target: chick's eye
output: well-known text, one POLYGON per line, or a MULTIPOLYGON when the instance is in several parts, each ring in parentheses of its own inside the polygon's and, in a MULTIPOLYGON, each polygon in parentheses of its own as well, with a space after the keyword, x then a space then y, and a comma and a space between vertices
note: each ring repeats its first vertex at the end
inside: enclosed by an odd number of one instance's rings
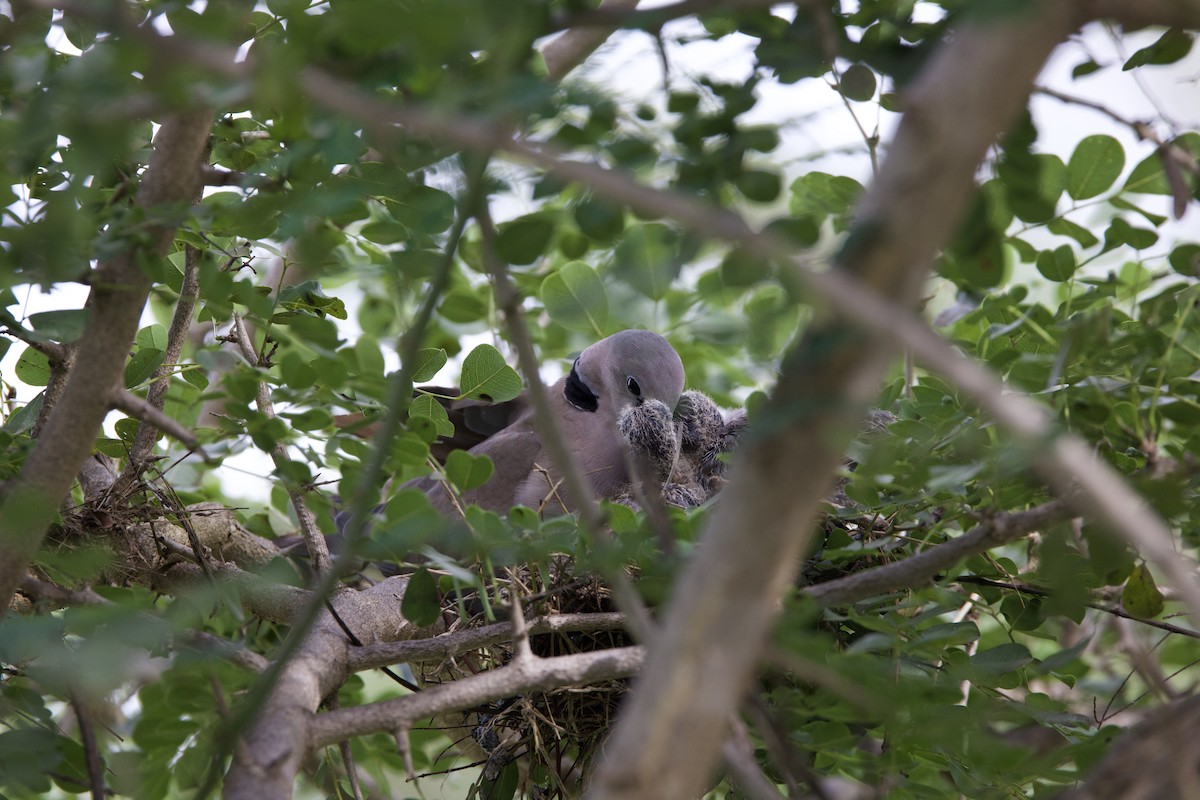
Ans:
POLYGON ((640 386, 636 379, 631 376, 627 377, 627 387, 631 394, 632 394, 636 397, 641 397, 642 391, 640 386))

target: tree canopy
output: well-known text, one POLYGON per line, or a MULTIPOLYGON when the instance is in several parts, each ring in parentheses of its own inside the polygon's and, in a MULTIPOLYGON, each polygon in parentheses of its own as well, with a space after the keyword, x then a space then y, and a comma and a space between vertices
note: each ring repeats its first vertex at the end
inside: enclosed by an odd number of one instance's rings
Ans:
POLYGON ((0 379, 0 797, 622 797, 1167 797, 1200 784, 1200 706, 1197 702, 1200 394, 1199 120, 1163 101, 1144 119, 1088 93, 1101 80, 1135 86, 1192 56, 1200 9, 1174 0, 709 2, 416 0, 15 0, 0 5, 0 379), (465 507, 445 519, 406 481, 431 474, 458 495, 487 481, 489 459, 450 449, 463 401, 503 403, 554 380, 588 344, 628 327, 662 332, 682 357, 688 382, 740 419, 715 496, 693 509, 672 506, 645 480, 629 502, 582 502, 571 516, 465 507), (820 91, 857 138, 830 143, 807 114, 772 101, 790 87, 820 91), (743 78, 689 66, 680 54, 703 46, 745 60, 743 78), (1054 101, 1071 149, 1056 155, 1036 103, 1054 101), (270 488, 256 495, 238 485, 247 453, 260 453, 270 488), (637 37, 655 56, 626 66, 601 49, 637 37), (1050 58, 1075 58, 1069 86, 1038 78, 1050 58), (26 310, 34 293, 55 291, 45 310, 26 310), (1085 44, 1101 30, 1113 46, 1101 54, 1085 44))

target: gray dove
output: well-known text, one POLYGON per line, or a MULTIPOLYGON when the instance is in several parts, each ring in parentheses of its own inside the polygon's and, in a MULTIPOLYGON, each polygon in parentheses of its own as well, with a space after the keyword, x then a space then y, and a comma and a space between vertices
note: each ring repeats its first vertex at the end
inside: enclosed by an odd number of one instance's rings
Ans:
MULTIPOLYGON (((626 443, 617 423, 624 411, 654 401, 672 410, 678 402, 684 385, 684 370, 679 356, 663 336, 645 330, 628 330, 614 334, 584 349, 569 372, 549 389, 551 406, 569 447, 575 453, 596 498, 612 498, 630 485, 625 455, 626 443)), ((473 455, 488 455, 495 468, 489 481, 457 498, 463 507, 473 503, 491 511, 504 511, 515 505, 528 506, 550 517, 576 508, 576 500, 567 495, 558 467, 551 461, 536 425, 532 408, 526 403, 510 424, 467 451, 473 455)), ((427 476, 405 484, 426 492, 435 508, 447 514, 457 514, 456 501, 442 481, 427 476)))

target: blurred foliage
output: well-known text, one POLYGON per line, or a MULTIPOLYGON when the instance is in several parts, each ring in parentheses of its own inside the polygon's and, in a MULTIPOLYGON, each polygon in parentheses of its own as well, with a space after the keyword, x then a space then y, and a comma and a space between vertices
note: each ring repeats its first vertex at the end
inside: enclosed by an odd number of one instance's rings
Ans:
MULTIPOLYGON (((229 57, 241 47, 248 71, 217 72, 130 33, 101 9, 51 13, 22 2, 0 13, 0 323, 0 352, 23 351, 5 382, 46 387, 54 365, 30 343, 70 343, 83 333, 86 307, 21 317, 20 287, 87 283, 95 265, 139 240, 149 213, 183 219, 171 257, 141 266, 155 279, 150 318, 132 346, 123 383, 138 393, 162 361, 188 246, 201 251, 196 331, 171 379, 166 413, 197 431, 215 459, 286 443, 291 454, 266 505, 235 504, 246 526, 270 538, 295 528, 285 486, 323 484, 347 497, 363 477, 371 445, 334 425, 334 413, 382 412, 400 338, 445 267, 449 269, 410 375, 417 381, 460 382, 457 396, 509 399, 521 389, 472 222, 455 248, 450 234, 472 188, 463 156, 443 142, 375 136, 372 127, 333 113, 300 89, 297 73, 318 68, 381 100, 509 123, 580 158, 617 166, 647 183, 731 206, 813 252, 830 252, 853 226, 858 179, 798 168, 784 146, 789 127, 761 122, 762 84, 826 81, 856 110, 896 109, 905 87, 957 19, 1012 13, 1007 3, 864 0, 850 13, 829 2, 787 16, 776 9, 715 9, 661 35, 691 42, 752 36, 755 67, 745 84, 677 74, 653 102, 631 102, 584 78, 549 84, 535 45, 592 4, 527 0, 189 2, 143 0, 121 4, 131 19, 229 57), (148 158, 154 120, 196 102, 217 107, 210 166, 234 174, 190 209, 139 209, 131 204, 148 158), (265 366, 251 368, 218 341, 237 312, 256 330, 265 366), (261 381, 282 413, 269 420, 253 405, 261 381)), ((1112 617, 1090 607, 1123 605, 1134 616, 1163 618, 1177 612, 1137 553, 1102 529, 1065 523, 965 562, 936 585, 820 612, 800 595, 789 600, 776 636, 780 650, 814 667, 802 678, 780 665, 763 676, 760 697, 780 736, 817 774, 858 779, 895 798, 1044 796, 1076 781, 1112 742, 1111 716, 1154 699, 1112 617), (1053 734, 1053 750, 1021 744, 1029 730, 1053 734)), ((1194 202, 1198 184, 1148 145, 1132 152, 1081 115, 1079 144, 1067 160, 1042 151, 1032 117, 1012 126, 987 161, 960 229, 937 263, 938 326, 959 347, 1042 401, 1143 492, 1193 555, 1200 544, 1196 470, 1200 432, 1200 242, 1169 233, 1162 197, 1194 202)), ((275 626, 246 618, 230 597, 161 597, 106 575, 104 550, 73 539, 65 525, 36 563, 39 575, 71 587, 95 583, 109 605, 10 614, 0 628, 0 794, 13 798, 86 793, 87 773, 73 702, 90 707, 111 792, 144 800, 189 795, 201 785, 223 714, 252 678, 219 658, 178 645, 183 635, 200 629, 268 654, 282 635, 275 626)), ((634 326, 665 333, 687 365, 688 383, 730 407, 770 384, 780 356, 815 312, 776 281, 775 268, 665 219, 650 219, 535 169, 492 163, 480 188, 501 211, 497 245, 519 291, 549 375, 595 339, 634 326)), ((1024 509, 1048 499, 1022 451, 944 380, 920 372, 908 387, 897 369, 878 402, 900 416, 887 435, 860 446, 845 492, 854 505, 832 513, 805 572, 820 579, 891 561, 957 536, 991 513, 1024 509)), ((649 602, 663 601, 709 510, 672 511, 678 548, 666 557, 641 517, 618 505, 608 511, 621 548, 596 552, 570 521, 468 510, 466 524, 445 529, 419 492, 391 492, 363 556, 401 562, 420 552, 426 559, 403 611, 421 622, 436 617, 439 591, 476 589, 485 600, 505 564, 546 565, 555 553, 574 553, 580 569, 633 562, 649 602)), ((434 392, 419 393, 384 458, 391 487, 430 471, 430 442, 453 429, 434 392)), ((165 476, 184 502, 226 498, 211 469, 162 439, 165 476)), ((1190 51, 1194 35, 1173 29, 1120 64, 1079 63, 1075 77, 1175 63, 1190 51)), ((18 474, 43 397, 9 408, 0 435, 0 480, 18 474)), ((380 735, 352 742, 357 763, 387 794, 406 791, 394 741, 380 735)), ((1175 685, 1194 684, 1195 642, 1141 628, 1136 633, 1175 685)), ((412 731, 417 773, 448 769, 450 735, 431 728, 412 731)), ((492 465, 461 453, 445 466, 444 477, 463 491, 486 480, 492 465)), ((376 699, 394 687, 356 677, 340 690, 343 705, 376 699)), ((137 425, 123 418, 95 449, 122 459, 137 425)), ((316 781, 341 782, 341 761, 322 752, 316 781)), ((1169 147, 1200 155, 1200 133, 1177 131, 1169 147)), ((766 771, 783 781, 764 741, 755 740, 766 771)), ((328 497, 312 492, 329 531, 328 497)), ((289 566, 267 575, 297 583, 289 566)))

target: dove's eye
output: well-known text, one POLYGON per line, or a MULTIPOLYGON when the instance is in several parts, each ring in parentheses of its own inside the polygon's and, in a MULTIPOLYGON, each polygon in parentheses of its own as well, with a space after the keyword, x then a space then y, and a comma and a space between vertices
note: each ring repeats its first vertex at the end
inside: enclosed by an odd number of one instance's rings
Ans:
POLYGON ((634 377, 630 376, 627 379, 627 387, 630 393, 636 397, 641 399, 642 393, 640 385, 634 377))

